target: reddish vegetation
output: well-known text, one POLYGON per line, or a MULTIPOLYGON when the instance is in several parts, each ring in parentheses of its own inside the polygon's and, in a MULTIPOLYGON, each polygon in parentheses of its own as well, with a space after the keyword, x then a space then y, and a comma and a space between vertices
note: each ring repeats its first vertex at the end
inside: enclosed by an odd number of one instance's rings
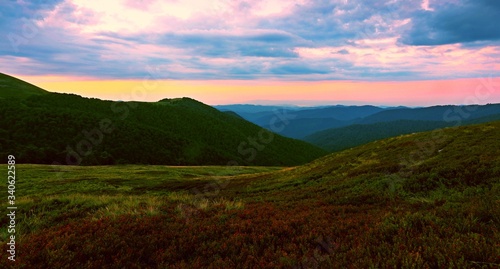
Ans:
MULTIPOLYGON (((238 268, 367 268, 371 265, 378 267, 404 267, 412 265, 436 268, 452 265, 467 267, 489 263, 498 263, 498 229, 492 226, 476 227, 476 231, 457 233, 457 226, 443 226, 444 216, 434 215, 434 219, 414 213, 409 209, 391 209, 397 205, 390 205, 384 210, 370 206, 363 207, 330 205, 319 202, 313 202, 304 205, 280 206, 271 203, 249 204, 242 210, 224 211, 222 207, 199 212, 186 219, 175 213, 167 213, 163 215, 137 217, 124 215, 116 218, 76 221, 66 225, 45 230, 25 237, 20 244, 19 268, 238 268)), ((174 212, 174 207, 164 208, 165 212, 174 212)))

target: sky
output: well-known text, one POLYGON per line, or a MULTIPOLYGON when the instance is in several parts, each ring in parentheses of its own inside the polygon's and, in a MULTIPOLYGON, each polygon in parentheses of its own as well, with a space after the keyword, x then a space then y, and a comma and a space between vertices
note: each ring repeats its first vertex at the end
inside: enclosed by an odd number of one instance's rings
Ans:
POLYGON ((211 105, 241 103, 312 105, 344 104, 408 105, 413 106, 444 104, 500 103, 500 29, 497 22, 500 15, 500 1, 496 0, 219 0, 210 1, 192 0, 45 0, 41 1, 2 0, 0 6, 0 71, 20 78, 51 91, 75 93, 83 96, 114 100, 156 101, 164 98, 191 97, 211 105))

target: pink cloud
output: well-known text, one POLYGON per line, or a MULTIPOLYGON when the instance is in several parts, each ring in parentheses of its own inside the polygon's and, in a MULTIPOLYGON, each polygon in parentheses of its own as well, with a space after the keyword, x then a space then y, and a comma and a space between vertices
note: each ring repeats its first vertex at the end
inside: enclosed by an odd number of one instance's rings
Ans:
POLYGON ((125 0, 124 4, 126 7, 130 7, 132 8, 146 11, 150 9, 153 3, 157 2, 157 0, 138 0, 140 1, 134 0, 125 0))
MULTIPOLYGON (((3 64, 5 72, 16 73, 21 70, 30 70, 30 74, 54 73, 93 76, 97 78, 137 78, 144 74, 145 67, 151 65, 164 71, 165 77, 171 77, 169 71, 179 80, 202 79, 278 79, 284 81, 309 80, 357 80, 361 81, 408 80, 435 80, 496 75, 500 74, 500 48, 494 42, 486 42, 469 47, 459 43, 435 46, 413 46, 402 44, 401 37, 415 19, 411 14, 440 7, 437 3, 421 0, 414 2, 391 1, 386 5, 379 2, 338 0, 334 1, 288 0, 219 0, 209 1, 187 0, 146 0, 142 1, 122 0, 90 1, 86 0, 64 0, 45 12, 44 20, 35 20, 41 32, 27 44, 22 54, 15 55, 1 52, 14 58, 15 64, 3 64)), ((16 30, 22 32, 22 26, 16 30)))

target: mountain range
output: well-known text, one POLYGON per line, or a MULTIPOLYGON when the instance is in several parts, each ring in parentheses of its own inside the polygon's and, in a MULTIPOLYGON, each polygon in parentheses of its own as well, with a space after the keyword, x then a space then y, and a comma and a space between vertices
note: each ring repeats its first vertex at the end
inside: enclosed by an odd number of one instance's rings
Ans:
POLYGON ((8 75, 0 74, 0 154, 18 153, 21 162, 32 163, 101 165, 115 164, 223 165, 227 164, 240 165, 288 166, 306 163, 330 152, 339 151, 389 137, 450 127, 500 120, 500 104, 457 106, 451 105, 413 108, 405 107, 349 106, 342 105, 315 107, 245 105, 228 105, 212 107, 189 98, 164 99, 157 102, 124 102, 106 101, 69 94, 53 93, 8 75))
POLYGON ((256 106, 253 113, 250 106, 215 106, 220 110, 225 111, 231 110, 247 120, 267 129, 272 130, 284 136, 303 140, 331 152, 338 151, 367 143, 376 140, 400 135, 433 130, 435 129, 487 122, 500 119, 500 104, 489 104, 485 105, 468 105, 460 106, 454 105, 423 107, 414 108, 406 107, 344 106, 338 106, 311 108, 297 108, 270 106, 256 106), (281 129, 271 128, 272 117, 277 115, 285 115, 287 119, 287 125, 281 129))
POLYGON ((305 142, 283 137, 265 130, 235 115, 228 114, 189 98, 165 99, 155 103, 139 102, 115 102, 83 97, 71 94, 63 94, 47 92, 33 85, 6 75, 0 75, 0 154, 6 155, 16 153, 19 160, 25 163, 86 164, 84 165, 140 163, 145 164, 197 165, 217 164, 222 165, 272 165, 277 166, 302 164, 324 155, 324 151, 305 142))

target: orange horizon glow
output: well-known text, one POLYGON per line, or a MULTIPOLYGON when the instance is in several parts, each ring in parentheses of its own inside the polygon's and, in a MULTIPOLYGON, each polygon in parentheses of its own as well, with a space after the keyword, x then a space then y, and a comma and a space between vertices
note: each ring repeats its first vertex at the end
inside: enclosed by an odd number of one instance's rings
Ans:
POLYGON ((189 97, 210 105, 237 104, 291 104, 295 105, 358 104, 389 105, 422 106, 453 104, 475 104, 500 103, 500 78, 486 78, 458 79, 452 80, 372 82, 366 81, 289 81, 267 80, 196 80, 192 81, 184 80, 96 80, 91 78, 46 76, 17 76, 51 92, 78 94, 82 96, 110 100, 155 102, 165 98, 189 97))

